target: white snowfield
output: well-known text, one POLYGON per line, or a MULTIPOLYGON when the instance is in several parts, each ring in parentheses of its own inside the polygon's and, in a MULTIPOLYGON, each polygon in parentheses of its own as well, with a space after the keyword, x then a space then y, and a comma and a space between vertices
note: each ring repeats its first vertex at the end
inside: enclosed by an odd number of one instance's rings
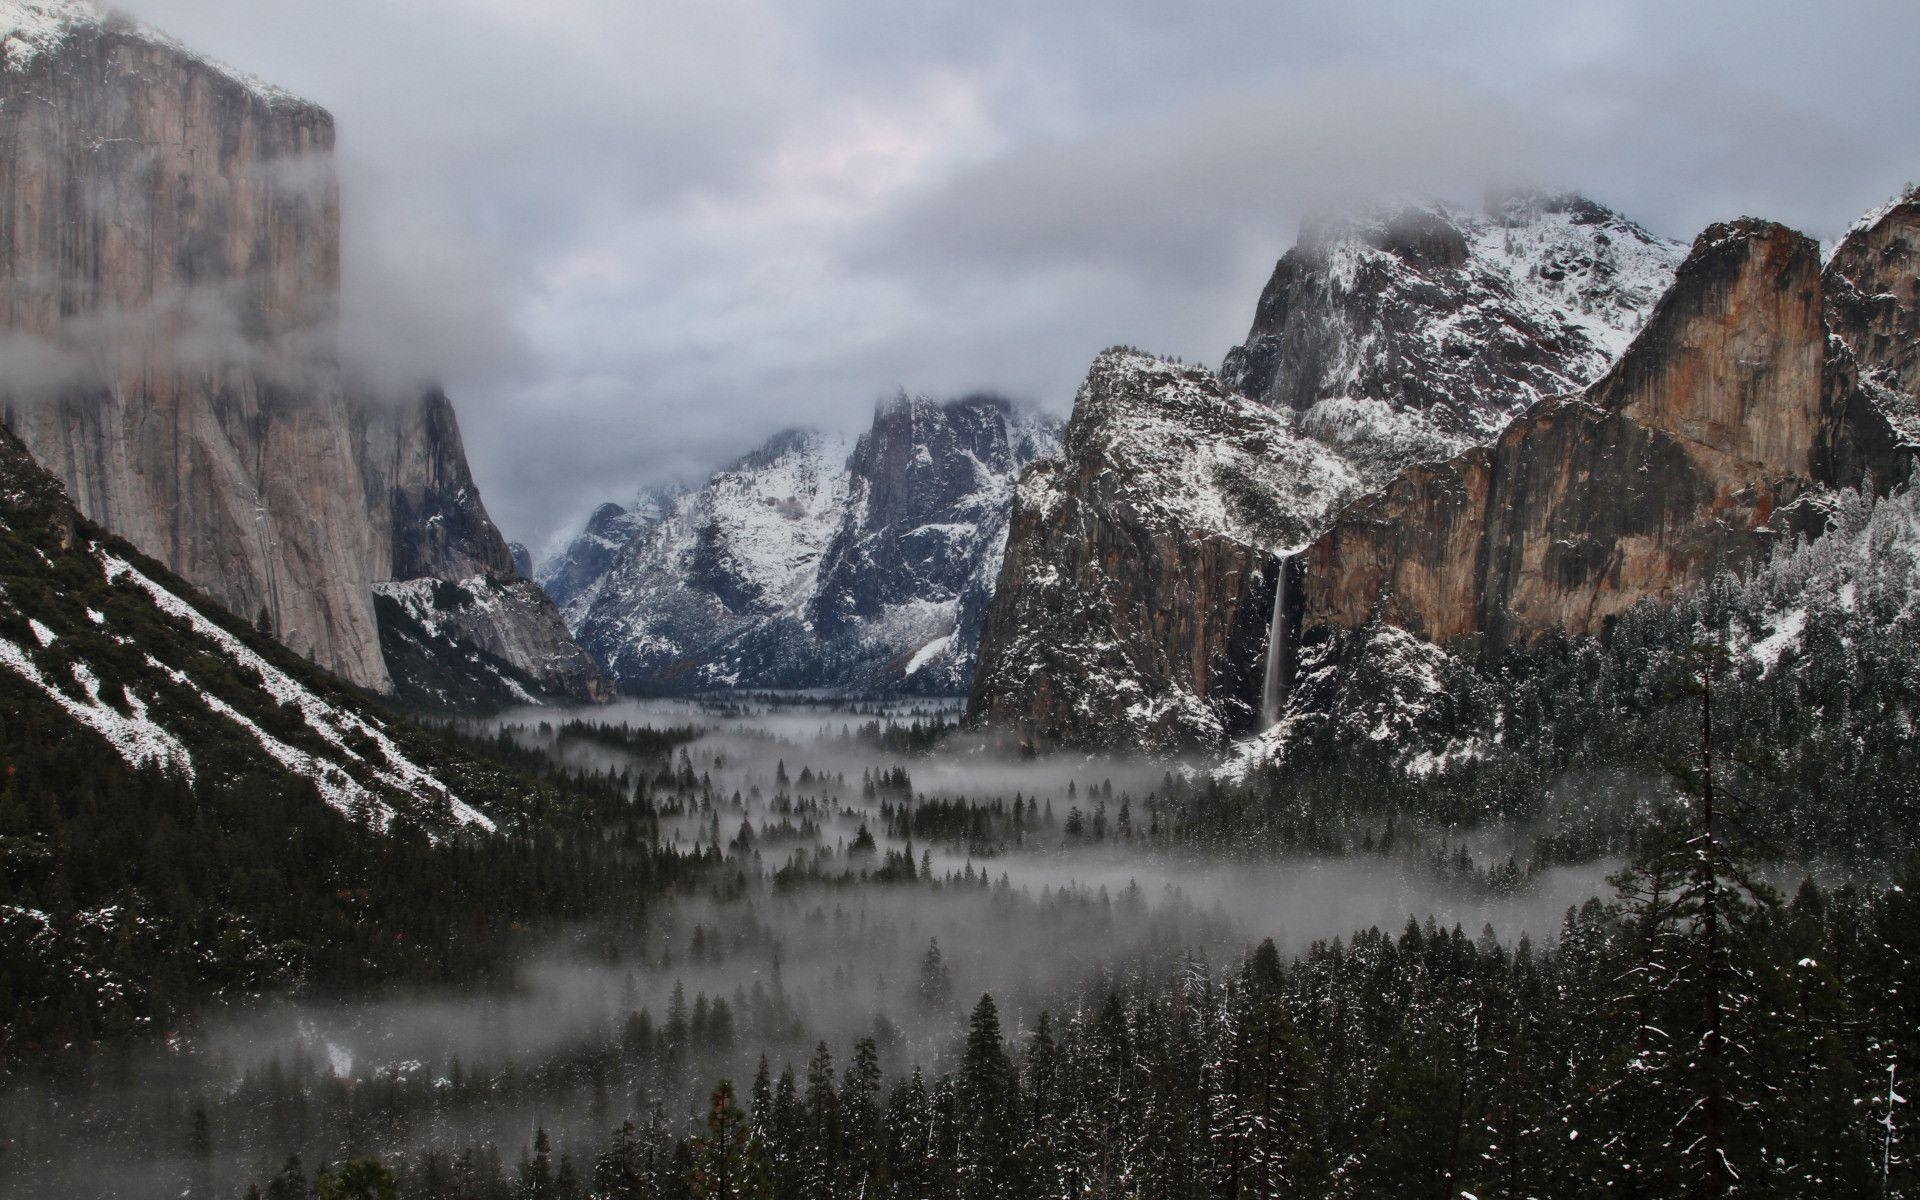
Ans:
POLYGON ((773 448, 714 474, 703 487, 678 495, 659 520, 643 527, 598 583, 585 610, 572 606, 566 615, 576 635, 591 623, 605 626, 613 666, 628 655, 678 656, 697 650, 687 632, 724 636, 774 614, 799 615, 812 597, 817 566, 848 505, 846 462, 852 446, 846 437, 802 432, 778 441, 773 448), (752 612, 733 612, 687 582, 695 576, 724 578, 752 612))
MULTIPOLYGON (((1328 511, 1360 491, 1360 479, 1339 455, 1297 431, 1292 418, 1231 392, 1209 371, 1137 351, 1109 351, 1096 360, 1075 402, 1100 461, 1115 465, 1124 499, 1151 525, 1176 527, 1185 534, 1214 534, 1281 555, 1297 552, 1307 539, 1262 518, 1282 512, 1293 529, 1316 532, 1328 511)), ((1049 512, 1056 502, 1051 496, 1023 496, 1049 512)))

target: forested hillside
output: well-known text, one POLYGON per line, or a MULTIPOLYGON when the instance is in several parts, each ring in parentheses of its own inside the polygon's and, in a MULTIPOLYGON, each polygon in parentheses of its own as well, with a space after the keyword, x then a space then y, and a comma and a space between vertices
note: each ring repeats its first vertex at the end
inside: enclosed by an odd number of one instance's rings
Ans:
POLYGON ((381 978, 471 978, 502 958, 501 935, 520 917, 644 903, 673 856, 595 850, 635 814, 612 782, 560 777, 546 783, 412 726, 217 607, 164 568, 84 519, 12 436, 0 430, 0 706, 0 957, 0 1068, 120 1037, 168 1032, 194 1000, 285 985, 347 990, 381 978))

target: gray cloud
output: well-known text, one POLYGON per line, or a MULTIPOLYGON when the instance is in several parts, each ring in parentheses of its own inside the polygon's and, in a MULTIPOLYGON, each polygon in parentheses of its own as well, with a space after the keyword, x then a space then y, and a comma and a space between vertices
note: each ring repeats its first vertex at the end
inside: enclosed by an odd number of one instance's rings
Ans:
POLYGON ((1774 216, 1826 237, 1920 171, 1919 83, 1903 61, 1920 36, 1920 8, 1893 0, 1821 10, 1774 2, 1477 4, 1210 3, 953 1, 911 7, 847 0, 677 2, 387 0, 122 0, 138 17, 331 107, 338 119, 345 236, 344 351, 360 369, 397 387, 430 375, 454 392, 482 488, 508 535, 539 544, 601 500, 667 477, 694 477, 788 424, 854 427, 895 387, 938 393, 988 386, 1063 408, 1092 353, 1120 341, 1212 362, 1243 333, 1259 286, 1304 213, 1358 192, 1417 192, 1469 199, 1508 183, 1580 187, 1672 237, 1742 212, 1774 216))

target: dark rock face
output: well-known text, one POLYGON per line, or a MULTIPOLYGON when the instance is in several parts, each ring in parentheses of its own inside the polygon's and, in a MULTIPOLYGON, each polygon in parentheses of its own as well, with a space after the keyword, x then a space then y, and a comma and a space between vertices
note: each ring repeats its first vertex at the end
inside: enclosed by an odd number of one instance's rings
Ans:
POLYGON ((507 543, 489 517, 470 472, 453 406, 443 393, 434 388, 411 404, 361 404, 355 413, 360 436, 359 458, 368 508, 376 534, 376 565, 386 578, 405 579, 428 577, 455 579, 478 575, 510 579, 516 575, 507 543))
POLYGON ((613 503, 602 504, 593 511, 580 534, 575 536, 559 554, 539 564, 533 575, 573 625, 578 625, 622 548, 661 519, 674 498, 671 494, 644 498, 632 511, 613 503))
MULTIPOLYGON (((1029 421, 1008 402, 993 396, 971 396, 943 404, 902 396, 878 409, 872 428, 858 442, 849 463, 850 483, 846 515, 826 550, 808 616, 820 638, 881 644, 885 650, 915 654, 938 639, 946 639, 936 662, 923 660, 910 681, 942 691, 966 688, 980 637, 979 618, 998 572, 1017 474, 1056 441, 1051 425, 1029 421)), ((882 661, 875 684, 902 665, 882 661)))
POLYGON ((1493 645, 1528 642, 1549 631, 1597 635, 1625 608, 1701 584, 1719 570, 1743 566, 1783 532, 1817 527, 1818 509, 1802 503, 1820 489, 1905 476, 1905 459, 1887 422, 1861 391, 1850 353, 1827 336, 1818 248, 1805 237, 1774 224, 1743 219, 1702 233, 1671 289, 1627 354, 1583 395, 1545 401, 1508 427, 1496 442, 1442 463, 1407 468, 1386 490, 1349 508, 1301 555, 1301 641, 1379 619, 1441 646, 1472 639, 1493 645))
POLYGON ((1851 351, 1874 401, 1908 443, 1920 443, 1920 363, 1920 191, 1910 191, 1856 224, 1829 261, 1822 277, 1829 325, 1851 351))
POLYGON ((551 599, 519 571, 510 547, 488 515, 468 466, 453 406, 437 389, 406 405, 363 403, 356 408, 360 465, 375 541, 375 600, 383 657, 400 700, 419 707, 490 706, 553 699, 598 702, 611 699, 614 691, 594 661, 572 639, 551 599))
POLYGON ((1020 481, 1004 565, 990 603, 967 719, 1011 746, 1040 751, 1067 745, 1132 744, 1170 748, 1217 744, 1257 720, 1279 554, 1309 539, 1335 505, 1359 489, 1358 478, 1337 454, 1296 432, 1290 420, 1232 392, 1207 370, 1114 349, 1097 358, 1077 397, 1059 457, 1032 466, 1020 481))
POLYGON ((1221 375, 1233 388, 1273 406, 1301 413, 1306 431, 1343 450, 1371 483, 1382 483, 1408 462, 1440 460, 1497 434, 1517 413, 1544 397, 1578 390, 1599 376, 1637 330, 1671 278, 1684 249, 1578 196, 1525 196, 1505 201, 1483 214, 1433 205, 1306 223, 1297 244, 1280 262, 1260 299, 1247 340, 1227 354, 1221 375))
POLYGON ((904 396, 880 406, 871 428, 854 443, 805 431, 783 434, 687 493, 647 497, 631 511, 603 505, 562 555, 542 566, 541 576, 583 643, 627 686, 647 690, 728 686, 845 688, 942 694, 962 692, 970 681, 982 613, 999 566, 1016 472, 1057 440, 1052 422, 995 397, 975 396, 944 403, 904 396))
MULTIPOLYGON (((334 125, 325 110, 209 63, 160 35, 74 4, 9 40, 0 80, 0 340, 11 368, 0 382, 7 423, 64 484, 84 513, 143 548, 247 619, 263 612, 283 643, 364 687, 393 688, 374 613, 372 584, 417 577, 514 579, 513 562, 469 475, 451 404, 439 392, 391 406, 353 393, 343 381, 330 345, 339 285, 339 198, 331 167, 334 125)), ((566 637, 552 607, 504 589, 493 621, 546 627, 497 640, 505 648, 566 637)), ((550 682, 559 694, 586 696, 575 684, 585 656, 550 682)), ((547 667, 532 659, 516 665, 539 679, 547 667)))
POLYGON ((515 574, 520 578, 531 580, 533 576, 533 564, 531 552, 524 544, 517 542, 508 542, 508 548, 512 561, 515 574))

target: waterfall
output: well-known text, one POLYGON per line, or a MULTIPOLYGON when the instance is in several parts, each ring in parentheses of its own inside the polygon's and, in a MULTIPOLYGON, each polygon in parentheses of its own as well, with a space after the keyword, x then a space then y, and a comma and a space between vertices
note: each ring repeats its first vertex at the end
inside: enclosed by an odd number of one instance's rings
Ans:
POLYGON ((1268 729, 1279 722, 1290 676, 1289 647, 1287 643, 1288 559, 1278 559, 1278 580, 1276 584, 1270 621, 1261 708, 1261 729, 1268 729))

